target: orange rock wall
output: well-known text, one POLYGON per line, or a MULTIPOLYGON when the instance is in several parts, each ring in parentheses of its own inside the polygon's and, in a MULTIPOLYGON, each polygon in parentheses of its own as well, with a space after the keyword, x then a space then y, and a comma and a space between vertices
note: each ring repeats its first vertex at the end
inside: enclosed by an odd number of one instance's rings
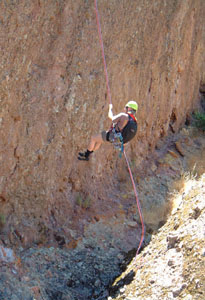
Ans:
MULTIPOLYGON (((78 162, 76 155, 79 150, 86 149, 90 135, 108 127, 110 123, 107 118, 108 103, 103 66, 96 23, 94 1, 32 0, 0 1, 0 44, 1 52, 0 75, 0 201, 1 205, 0 213, 6 217, 6 228, 11 231, 19 226, 33 233, 31 240, 36 240, 35 232, 44 232, 46 237, 48 228, 54 229, 65 225, 83 231, 83 224, 96 214, 113 214, 113 200, 112 191, 118 191, 118 176, 125 168, 124 162, 120 161, 110 145, 105 145, 94 154, 90 162, 78 162)), ((200 81, 204 79, 204 22, 205 0, 172 1, 120 0, 104 1, 98 1, 114 111, 118 114, 129 99, 136 99, 139 105, 138 119, 139 127, 137 138, 127 147, 128 156, 139 166, 153 149, 160 138, 168 133, 169 129, 176 132, 185 121, 188 114, 197 106, 200 81)), ((23 240, 30 243, 29 235, 23 240)))

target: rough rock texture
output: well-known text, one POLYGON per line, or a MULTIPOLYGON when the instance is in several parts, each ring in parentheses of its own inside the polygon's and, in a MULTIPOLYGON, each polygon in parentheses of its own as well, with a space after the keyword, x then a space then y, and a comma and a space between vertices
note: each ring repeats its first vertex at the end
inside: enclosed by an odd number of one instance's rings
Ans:
POLYGON ((205 298, 205 207, 204 199, 205 195, 205 176, 203 175, 198 181, 191 176, 187 177, 186 183, 182 192, 175 196, 176 205, 167 223, 161 228, 159 233, 153 237, 149 245, 130 265, 124 274, 115 283, 112 288, 112 292, 116 295, 106 298, 109 300, 113 299, 120 300, 146 300, 164 299, 169 300, 173 299, 202 300, 205 298))
MULTIPOLYGON (((5 246, 5 238, 0 241, 0 299, 19 300, 95 300, 121 299, 132 300, 179 299, 200 300, 204 299, 204 263, 205 249, 204 206, 205 180, 204 176, 205 164, 205 135, 192 128, 185 128, 178 134, 173 136, 175 141, 170 146, 170 140, 164 141, 160 157, 156 163, 158 167, 144 178, 139 184, 140 196, 145 202, 149 201, 158 203, 157 199, 172 203, 172 212, 165 225, 161 227, 160 231, 153 231, 154 225, 147 222, 147 231, 144 250, 130 263, 136 253, 136 248, 128 251, 133 245, 137 245, 140 226, 137 226, 136 208, 131 200, 133 196, 129 185, 128 188, 129 194, 122 194, 129 204, 128 206, 121 206, 121 213, 109 220, 99 220, 94 223, 89 223, 84 230, 84 236, 75 246, 74 250, 70 249, 70 245, 64 245, 62 237, 58 236, 59 247, 46 247, 42 245, 34 246, 29 248, 17 247, 13 250, 5 246), (178 148, 183 155, 179 154, 177 149, 172 149, 177 142, 178 148), (125 268, 126 272, 120 275, 125 268)), ((159 220, 162 216, 162 210, 160 206, 155 205, 144 218, 148 220, 159 220)), ((73 237, 75 232, 71 231, 73 237)))
MULTIPOLYGON (((88 0, 65 1, 61 0, 1 0, 0 5, 0 47, 1 51, 0 74, 0 291, 0 299, 17 300, 75 300, 108 299, 110 285, 130 260, 125 254, 137 247, 141 232, 134 194, 124 159, 119 159, 118 154, 111 145, 105 145, 97 152, 93 154, 90 162, 79 162, 76 157, 79 150, 86 148, 90 135, 110 126, 107 119, 108 101, 95 17, 94 1, 88 0)), ((205 77, 204 24, 205 0, 154 0, 114 0, 106 1, 98 0, 114 112, 120 112, 127 101, 133 97, 139 104, 138 120, 139 128, 137 137, 126 149, 137 186, 147 228, 144 246, 148 244, 153 233, 164 224, 172 208, 173 198, 170 194, 174 190, 179 191, 183 181, 182 174, 196 165, 197 173, 201 175, 204 171, 204 137, 193 130, 185 128, 178 132, 184 123, 190 123, 190 114, 200 103, 199 91, 204 96, 205 77)), ((177 253, 173 252, 179 240, 187 242, 187 236, 183 235, 183 226, 179 222, 179 231, 174 232, 162 246, 160 259, 167 264, 166 273, 173 279, 172 267, 176 265, 178 280, 176 288, 169 291, 171 298, 186 292, 201 297, 201 285, 196 258, 193 249, 189 250, 184 243, 177 253), (184 281, 193 263, 196 263, 196 279, 184 281), (181 278, 182 253, 186 259, 191 254, 181 278), (175 253, 178 259, 176 264, 175 253)), ((201 222, 204 212, 199 200, 194 198, 198 206, 190 209, 190 216, 185 208, 188 230, 193 230, 194 240, 189 236, 191 245, 195 242, 196 222, 201 222)), ((161 298, 160 283, 151 282, 156 289, 156 298, 161 298)), ((182 205, 187 206, 182 195, 182 205)), ((153 266, 153 274, 159 274, 153 266)), ((148 275, 148 280, 155 280, 148 275)))
MULTIPOLYGON (((6 244, 22 244, 27 247, 33 242, 40 244, 56 242, 74 248, 81 238, 85 228, 93 222, 108 220, 115 215, 119 217, 121 210, 126 216, 126 208, 129 204, 126 198, 121 198, 121 182, 129 180, 124 160, 120 161, 110 145, 106 145, 93 156, 91 161, 85 164, 76 160, 76 153, 86 147, 90 135, 108 126, 107 115, 108 103, 95 17, 94 1, 32 0, 0 1, 0 41, 1 53, 0 76, 0 135, 0 182, 1 226, 6 244)), ((165 136, 170 128, 175 133, 185 121, 187 115, 198 105, 199 99, 198 95, 200 83, 204 84, 204 20, 205 4, 204 0, 173 1, 165 0, 148 1, 112 0, 113 1, 98 1, 100 14, 113 103, 115 112, 119 112, 127 100, 133 98, 139 102, 139 131, 137 137, 127 149, 134 166, 140 168, 148 154, 153 150, 160 137, 165 136)), ((150 208, 149 202, 144 202, 144 207, 150 208)), ((126 242, 122 247, 126 249, 126 242)))

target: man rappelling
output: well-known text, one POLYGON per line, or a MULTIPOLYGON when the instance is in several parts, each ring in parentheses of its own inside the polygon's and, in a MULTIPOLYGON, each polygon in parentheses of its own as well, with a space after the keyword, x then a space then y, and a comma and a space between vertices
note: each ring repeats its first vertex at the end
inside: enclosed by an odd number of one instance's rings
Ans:
POLYGON ((112 104, 109 104, 109 109, 108 116, 112 121, 112 125, 110 129, 106 131, 102 131, 101 133, 92 136, 90 142, 86 151, 78 153, 78 159, 81 160, 88 161, 91 154, 95 151, 99 149, 103 142, 108 142, 112 143, 122 149, 124 144, 128 143, 132 139, 133 139, 136 134, 137 130, 137 120, 135 116, 138 109, 138 105, 135 101, 131 100, 125 106, 124 110, 125 111, 113 116, 112 108, 112 104))

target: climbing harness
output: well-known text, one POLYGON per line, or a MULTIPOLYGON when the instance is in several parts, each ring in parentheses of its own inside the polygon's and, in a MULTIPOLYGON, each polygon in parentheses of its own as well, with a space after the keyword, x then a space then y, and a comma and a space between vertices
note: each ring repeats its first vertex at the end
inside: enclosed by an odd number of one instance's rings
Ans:
POLYGON ((117 132, 115 128, 112 128, 110 131, 110 136, 109 141, 113 144, 114 148, 118 150, 119 151, 120 151, 119 155, 120 159, 124 150, 124 146, 123 137, 121 132, 117 132))
POLYGON ((116 129, 116 128, 112 123, 112 125, 109 131, 109 140, 114 146, 114 148, 120 151, 119 157, 121 157, 124 150, 124 144, 130 141, 136 135, 137 129, 137 121, 134 115, 128 113, 127 112, 129 119, 126 125, 122 130, 122 131, 116 129))
MULTIPOLYGON (((142 211, 140 203, 138 196, 136 187, 131 170, 130 166, 125 150, 123 146, 123 143, 120 144, 122 144, 124 156, 126 161, 129 172, 133 187, 136 199, 138 210, 142 227, 141 236, 136 255, 138 254, 142 246, 144 238, 145 232, 145 226, 142 211)), ((111 94, 109 84, 108 74, 106 62, 105 57, 103 41, 102 37, 102 33, 101 29, 99 13, 98 9, 97 0, 95 0, 95 8, 97 24, 98 29, 99 37, 102 53, 102 57, 104 65, 104 69, 106 81, 107 91, 110 104, 112 104, 111 98, 111 94)))

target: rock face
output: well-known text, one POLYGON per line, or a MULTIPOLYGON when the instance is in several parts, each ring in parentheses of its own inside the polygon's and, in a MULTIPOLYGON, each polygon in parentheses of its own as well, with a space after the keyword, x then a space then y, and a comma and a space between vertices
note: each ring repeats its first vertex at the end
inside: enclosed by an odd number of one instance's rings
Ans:
POLYGON ((115 295, 108 297, 108 300, 114 299, 119 300, 127 299, 132 300, 138 299, 141 300, 148 299, 152 300, 159 299, 180 299, 203 300, 205 296, 205 264, 204 260, 205 252, 204 232, 205 210, 204 200, 205 186, 205 176, 203 175, 200 180, 196 181, 192 176, 188 177, 182 193, 178 194, 178 203, 167 223, 162 227, 157 235, 153 237, 150 244, 130 265, 125 273, 115 284, 112 289, 115 295), (129 283, 125 278, 130 278, 129 283))
POLYGON ((84 234, 78 242, 74 240, 76 232, 70 229, 70 233, 73 237, 73 243, 65 244, 66 235, 55 234, 59 247, 50 247, 46 245, 33 245, 29 247, 13 247, 14 251, 5 245, 5 238, 1 236, 0 247, 0 299, 51 300, 106 300, 167 299, 187 299, 200 300, 204 299, 204 269, 205 244, 204 235, 205 213, 204 203, 205 185, 205 179, 203 174, 205 169, 205 137, 191 128, 187 129, 183 128, 179 134, 175 136, 176 142, 164 153, 156 163, 157 167, 150 167, 153 171, 139 182, 138 187, 140 199, 142 200, 144 216, 147 224, 147 232, 143 251, 136 256, 136 247, 141 227, 136 224, 136 208, 131 200, 133 197, 130 186, 126 186, 131 190, 120 194, 122 199, 126 198, 127 206, 121 199, 121 208, 117 216, 113 216, 108 220, 104 217, 95 216, 95 222, 88 222, 84 228, 84 234), (151 235, 154 226, 148 222, 163 221, 163 210, 167 203, 172 203, 172 210, 165 224, 151 235), (180 155, 173 145, 177 143, 184 156, 180 155), (190 171, 186 172, 185 165, 190 171), (133 247, 132 251, 127 251, 133 247))
MULTIPOLYGON (((1 53, 0 76, 0 165, 0 225, 7 239, 7 243, 29 245, 33 242, 40 244, 50 240, 73 247, 77 244, 88 223, 118 215, 127 199, 121 200, 119 180, 126 181, 128 174, 123 160, 119 161, 118 156, 110 145, 105 145, 95 153, 89 163, 79 162, 76 158, 77 151, 87 147, 89 136, 109 126, 107 119, 108 102, 103 67, 95 17, 94 1, 32 0, 0 1, 0 41, 1 53)), ((189 1, 151 1, 115 0, 111 1, 98 1, 112 97, 115 113, 120 112, 129 99, 136 99, 139 104, 139 129, 137 137, 127 148, 128 155, 139 169, 149 153, 153 150, 159 139, 167 134, 169 130, 176 132, 185 121, 187 116, 199 103, 199 86, 204 84, 204 45, 205 39, 203 30, 205 6, 204 0, 189 1)))

